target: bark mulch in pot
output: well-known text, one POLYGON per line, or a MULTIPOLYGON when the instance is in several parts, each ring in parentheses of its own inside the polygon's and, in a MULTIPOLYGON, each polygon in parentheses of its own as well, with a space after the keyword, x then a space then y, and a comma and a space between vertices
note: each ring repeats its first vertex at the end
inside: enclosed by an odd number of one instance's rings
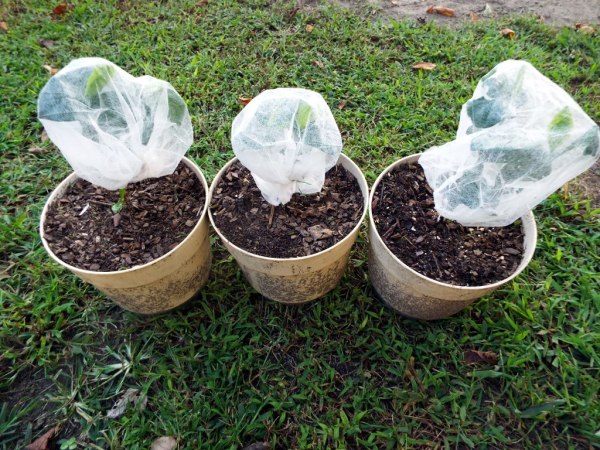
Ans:
POLYGON ((112 212, 111 207, 118 199, 119 191, 109 191, 81 179, 72 184, 63 195, 49 206, 43 232, 51 250, 63 261, 78 268, 95 271, 112 271, 125 269, 150 262, 164 255, 182 242, 200 219, 206 196, 204 188, 194 172, 181 162, 174 173, 164 177, 148 179, 127 185, 126 207, 118 215, 112 212))
POLYGON ((213 218, 220 232, 233 244, 254 254, 276 258, 303 257, 322 251, 334 245, 350 233, 362 215, 363 199, 359 184, 352 174, 339 165, 327 172, 323 188, 319 194, 305 195, 295 194, 287 204, 274 207, 264 200, 249 171, 236 160, 224 174, 214 191, 211 206, 213 218))
POLYGON ((379 184, 373 198, 372 211, 378 232, 389 249, 403 262, 416 271, 435 280, 459 286, 479 286, 503 280, 515 272, 523 257, 523 236, 520 220, 507 227, 485 228, 465 227, 451 220, 441 219, 434 207, 432 189, 428 184, 420 165, 414 163, 397 167, 385 175, 379 184))

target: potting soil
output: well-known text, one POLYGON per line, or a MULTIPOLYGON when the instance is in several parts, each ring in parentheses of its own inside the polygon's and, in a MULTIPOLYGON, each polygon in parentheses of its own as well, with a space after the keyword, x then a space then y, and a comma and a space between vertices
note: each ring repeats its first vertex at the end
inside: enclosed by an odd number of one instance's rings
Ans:
POLYGON ((206 193, 201 183, 191 169, 181 162, 173 174, 129 184, 127 188, 125 208, 118 214, 113 213, 110 208, 119 198, 119 191, 110 191, 79 179, 68 188, 64 195, 50 206, 45 221, 44 234, 52 251, 65 262, 82 269, 97 271, 115 271, 147 263, 165 254, 182 242, 199 220, 205 203, 206 193))
POLYGON ((513 274, 522 260, 524 239, 520 220, 506 227, 486 228, 465 227, 453 221, 441 218, 435 210, 431 187, 427 183, 422 168, 417 163, 397 167, 386 174, 377 187, 373 201, 372 209, 377 230, 388 248, 403 262, 416 271, 435 280, 455 285, 466 286, 478 286, 502 280, 513 274))
POLYGON ((339 165, 334 167, 326 173, 324 186, 320 193, 308 195, 294 194, 290 202, 284 205, 272 206, 265 200, 248 170, 236 161, 228 170, 221 179, 213 194, 211 209, 215 223, 223 235, 235 245, 254 254, 276 258, 300 257, 310 255, 329 248, 349 234, 356 225, 362 214, 364 200, 358 182, 346 169, 339 165))

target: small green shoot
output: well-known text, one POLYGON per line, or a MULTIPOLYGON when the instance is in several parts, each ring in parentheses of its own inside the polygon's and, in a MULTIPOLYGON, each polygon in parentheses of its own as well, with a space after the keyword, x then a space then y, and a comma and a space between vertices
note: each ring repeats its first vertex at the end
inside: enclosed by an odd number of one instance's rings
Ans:
POLYGON ((125 201, 126 190, 125 188, 121 188, 120 190, 119 188, 119 199, 116 203, 112 205, 111 209, 114 214, 117 214, 121 212, 125 206, 126 200, 125 201))

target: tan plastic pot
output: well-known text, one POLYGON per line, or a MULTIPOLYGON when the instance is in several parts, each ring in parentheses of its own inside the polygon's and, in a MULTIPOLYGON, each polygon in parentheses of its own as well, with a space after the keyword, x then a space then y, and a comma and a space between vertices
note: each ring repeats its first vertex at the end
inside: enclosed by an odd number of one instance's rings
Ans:
POLYGON ((386 168, 373 185, 369 202, 369 259, 368 263, 370 279, 378 294, 389 306, 408 317, 427 320, 442 319, 458 312, 479 298, 494 291, 499 287, 513 279, 525 268, 532 258, 535 249, 537 238, 537 231, 534 217, 531 212, 521 218, 523 226, 524 238, 524 255, 521 263, 512 275, 498 282, 481 286, 457 286, 433 280, 415 271, 398 259, 388 248, 383 241, 377 230, 373 219, 372 204, 374 194, 379 183, 385 174, 399 165, 416 162, 421 154, 417 154, 403 158, 386 168))
POLYGON ((123 308, 136 313, 145 314, 154 314, 164 312, 181 305, 193 297, 202 287, 208 279, 212 259, 208 236, 208 224, 207 213, 209 196, 207 183, 200 169, 189 158, 183 158, 183 162, 196 174, 206 192, 206 200, 198 222, 187 237, 171 251, 149 263, 121 271, 99 272, 80 269, 64 262, 53 253, 44 237, 44 222, 49 205, 62 196, 66 188, 78 179, 74 173, 70 175, 52 192, 43 209, 40 224, 42 242, 49 255, 57 262, 85 281, 93 285, 123 308))
MULTIPOLYGON (((251 286, 264 296, 272 300, 288 304, 301 304, 319 298, 337 286, 344 272, 348 262, 350 251, 357 237, 361 225, 366 215, 368 196, 368 186, 364 176, 356 164, 342 153, 338 162, 357 179, 364 199, 363 212, 360 219, 349 235, 333 246, 316 254, 295 258, 273 258, 256 255, 238 247, 232 243, 223 235, 215 224, 212 214, 209 210, 209 215, 212 225, 227 249, 234 257, 251 286)), ((211 184, 210 198, 220 179, 227 170, 238 158, 233 158, 221 170, 211 184)))

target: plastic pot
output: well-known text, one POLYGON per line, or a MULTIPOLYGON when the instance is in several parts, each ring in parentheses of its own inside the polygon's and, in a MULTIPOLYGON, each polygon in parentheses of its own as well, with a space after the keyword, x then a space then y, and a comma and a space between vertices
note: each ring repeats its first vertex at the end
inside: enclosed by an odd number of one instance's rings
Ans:
POLYGON ((85 281, 93 285, 124 309, 141 314, 156 314, 178 307, 193 297, 208 280, 212 258, 208 236, 208 185, 201 171, 195 163, 184 157, 183 161, 197 176, 205 190, 206 198, 199 220, 186 238, 168 253, 148 263, 124 270, 103 272, 80 269, 64 262, 53 253, 44 237, 44 223, 49 205, 62 196, 68 187, 79 178, 73 173, 60 183, 47 200, 41 215, 40 230, 43 245, 52 259, 85 281))
MULTIPOLYGON (((320 252, 305 257, 287 258, 274 258, 257 255, 243 249, 230 242, 219 230, 210 211, 209 216, 212 225, 227 249, 237 262, 251 286, 266 298, 288 304, 302 304, 321 297, 338 285, 348 263, 350 251, 357 237, 361 225, 366 215, 368 196, 368 186, 365 178, 358 166, 349 158, 342 154, 338 162, 355 177, 359 184, 364 201, 362 214, 356 225, 348 235, 331 247, 320 252)), ((209 195, 211 199, 213 193, 221 178, 237 158, 233 158, 221 170, 212 182, 209 195)))
POLYGON ((387 167, 374 183, 369 201, 369 259, 368 263, 370 279, 379 296, 391 307, 406 317, 428 320, 442 319, 458 312, 479 298, 494 291, 514 278, 524 269, 531 260, 535 250, 537 238, 537 231, 534 217, 531 212, 521 218, 524 236, 524 255, 520 264, 512 275, 500 281, 480 286, 458 286, 436 281, 419 273, 405 264, 392 253, 386 245, 378 232, 373 218, 372 205, 373 197, 378 185, 386 173, 400 165, 416 162, 421 154, 417 154, 403 158, 387 167))

